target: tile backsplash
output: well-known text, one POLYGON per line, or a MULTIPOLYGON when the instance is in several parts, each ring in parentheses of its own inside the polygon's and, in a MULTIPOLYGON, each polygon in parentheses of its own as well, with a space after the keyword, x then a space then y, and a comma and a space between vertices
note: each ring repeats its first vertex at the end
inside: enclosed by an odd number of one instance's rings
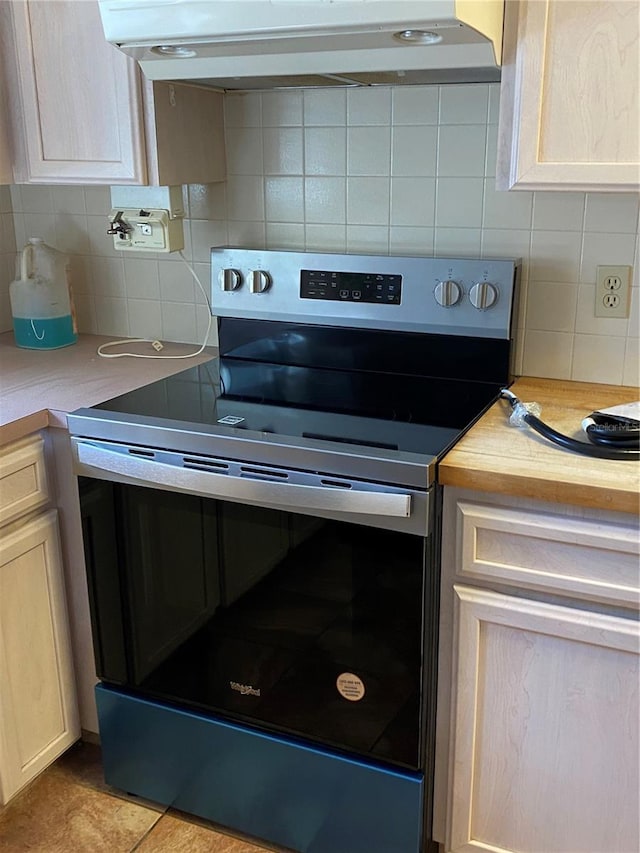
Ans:
MULTIPOLYGON (((518 330, 518 372, 526 375, 632 385, 639 384, 639 202, 636 194, 500 191, 494 190, 499 84, 472 85, 305 90, 226 95, 225 107, 228 177, 224 184, 185 186, 185 254, 208 291, 210 246, 219 244, 318 251, 522 258, 523 269, 518 330), (596 266, 613 264, 634 266, 630 320, 594 318, 596 266)), ((110 203, 108 187, 51 187, 23 185, 0 189, 0 282, 12 278, 14 249, 36 235, 71 255, 74 291, 81 332, 199 342, 206 332, 207 308, 188 270, 178 255, 117 254, 105 232, 110 203)), ((4 330, 11 327, 6 287, 0 287, 0 322, 4 330)))

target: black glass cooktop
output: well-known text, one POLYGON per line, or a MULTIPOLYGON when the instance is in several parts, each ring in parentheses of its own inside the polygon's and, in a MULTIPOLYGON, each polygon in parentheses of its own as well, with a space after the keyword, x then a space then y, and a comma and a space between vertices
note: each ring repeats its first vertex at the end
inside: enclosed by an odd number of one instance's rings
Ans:
POLYGON ((500 390, 508 381, 510 342, 506 340, 361 329, 322 327, 262 320, 224 318, 217 322, 221 356, 92 408, 90 418, 105 418, 104 412, 120 413, 111 420, 136 425, 134 442, 148 440, 137 427, 150 424, 156 440, 159 428, 170 427, 172 431, 223 435, 268 441, 282 437, 286 445, 315 446, 315 440, 376 449, 375 456, 390 450, 439 458, 498 396, 500 390))
POLYGON ((496 384, 371 372, 347 371, 221 358, 194 367, 94 407, 99 410, 127 414, 137 423, 150 419, 195 428, 210 426, 226 431, 238 430, 327 441, 437 456, 446 450, 464 430, 497 396, 499 388, 496 384))

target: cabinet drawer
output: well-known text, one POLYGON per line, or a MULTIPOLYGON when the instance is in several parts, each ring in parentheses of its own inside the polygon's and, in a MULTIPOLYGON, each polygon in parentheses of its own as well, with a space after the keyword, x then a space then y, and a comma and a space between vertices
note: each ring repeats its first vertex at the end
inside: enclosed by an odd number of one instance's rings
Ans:
POLYGON ((48 491, 43 448, 44 442, 40 436, 14 443, 0 450, 0 525, 5 524, 47 503, 48 499, 48 491))
POLYGON ((457 501, 457 574, 462 577, 479 579, 522 587, 545 590, 560 595, 568 595, 627 606, 638 606, 640 590, 639 552, 639 530, 631 521, 628 525, 566 516, 457 501))

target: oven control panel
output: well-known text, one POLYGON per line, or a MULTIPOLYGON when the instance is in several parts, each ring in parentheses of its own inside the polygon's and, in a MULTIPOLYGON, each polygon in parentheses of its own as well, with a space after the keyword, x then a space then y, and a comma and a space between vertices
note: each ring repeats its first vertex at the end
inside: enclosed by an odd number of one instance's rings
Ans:
POLYGON ((515 310, 520 264, 519 260, 497 259, 345 254, 223 247, 211 249, 211 305, 214 316, 315 324, 349 328, 362 328, 509 339, 515 310))
POLYGON ((390 305, 397 305, 401 304, 402 284, 402 276, 382 273, 363 273, 302 269, 300 273, 300 299, 332 300, 346 302, 376 303, 390 305))

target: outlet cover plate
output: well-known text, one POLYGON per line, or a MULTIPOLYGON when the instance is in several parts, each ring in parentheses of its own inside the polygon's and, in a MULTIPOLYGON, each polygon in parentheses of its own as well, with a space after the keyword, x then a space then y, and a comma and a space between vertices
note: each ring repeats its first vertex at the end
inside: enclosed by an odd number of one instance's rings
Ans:
POLYGON ((629 317, 629 303, 631 276, 631 266, 616 266, 597 266, 595 308, 595 317, 625 319, 629 317))

